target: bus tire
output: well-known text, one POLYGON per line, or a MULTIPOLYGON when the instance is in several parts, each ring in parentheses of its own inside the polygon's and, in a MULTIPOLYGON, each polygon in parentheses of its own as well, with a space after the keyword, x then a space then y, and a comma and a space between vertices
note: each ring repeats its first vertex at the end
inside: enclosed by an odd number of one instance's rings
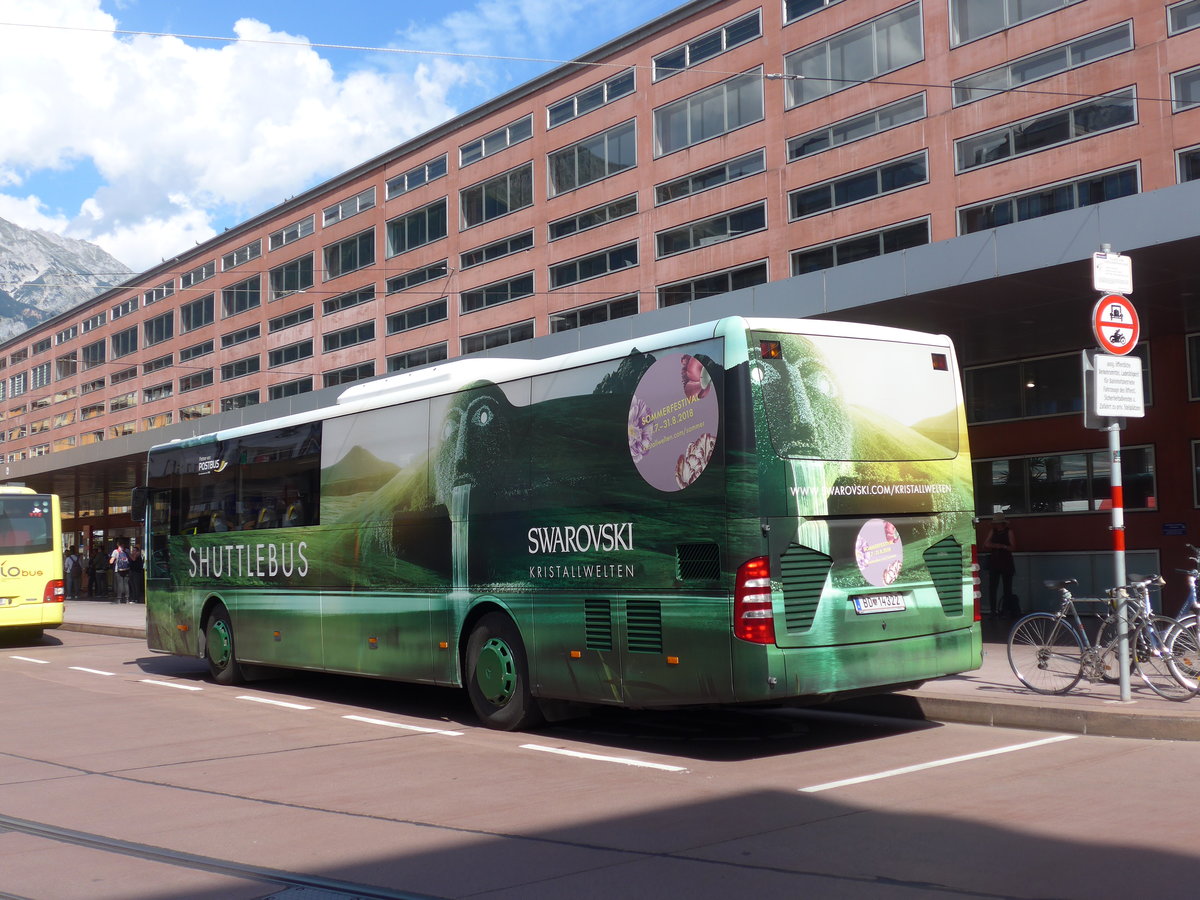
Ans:
POLYGON ((234 634, 230 616, 224 606, 217 606, 213 611, 206 626, 205 637, 205 658, 208 663, 211 677, 215 683, 225 685, 235 685, 243 683, 244 676, 235 654, 234 634))
POLYGON ((540 709, 531 694, 525 650, 518 630, 510 618, 503 613, 493 612, 485 615, 475 624, 467 644, 465 681, 471 703, 482 723, 489 728, 507 731, 523 730, 541 723, 543 719, 540 709))

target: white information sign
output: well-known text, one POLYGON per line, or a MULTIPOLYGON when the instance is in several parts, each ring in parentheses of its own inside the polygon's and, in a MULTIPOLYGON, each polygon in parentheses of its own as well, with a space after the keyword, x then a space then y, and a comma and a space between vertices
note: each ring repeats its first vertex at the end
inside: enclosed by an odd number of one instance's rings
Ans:
POLYGON ((1129 294, 1133 292, 1132 272, 1132 258, 1116 253, 1097 252, 1093 254, 1093 281, 1095 290, 1105 293, 1129 294))
POLYGON ((1102 417, 1144 417, 1144 402, 1141 358, 1136 356, 1121 357, 1098 354, 1093 361, 1095 372, 1095 414, 1102 417))

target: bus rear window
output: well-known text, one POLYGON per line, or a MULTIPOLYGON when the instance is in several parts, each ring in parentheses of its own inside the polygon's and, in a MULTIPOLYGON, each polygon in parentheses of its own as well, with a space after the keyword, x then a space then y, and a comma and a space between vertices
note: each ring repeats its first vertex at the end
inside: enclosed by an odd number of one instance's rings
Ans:
POLYGON ((53 549, 53 528, 51 499, 47 496, 30 495, 26 496, 7 496, 0 498, 0 554, 10 554, 30 552, 43 552, 53 549))
POLYGON ((755 335, 758 351, 754 377, 762 386, 766 420, 773 447, 780 457, 854 461, 892 461, 955 458, 959 445, 959 391, 947 347, 846 337, 760 333, 755 335))

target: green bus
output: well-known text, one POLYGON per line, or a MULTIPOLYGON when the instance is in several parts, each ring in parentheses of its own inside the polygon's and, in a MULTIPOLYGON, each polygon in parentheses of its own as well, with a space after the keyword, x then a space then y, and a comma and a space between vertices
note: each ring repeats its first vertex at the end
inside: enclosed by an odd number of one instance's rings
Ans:
POLYGON ((206 658, 214 681, 230 684, 277 666, 465 688, 484 725, 520 730, 594 704, 644 708, 739 704, 803 704, 915 686, 927 679, 977 668, 981 660, 970 465, 959 374, 949 338, 894 329, 808 320, 728 318, 541 360, 466 358, 349 387, 328 407, 155 446, 148 455, 147 484, 134 504, 145 527, 148 643, 152 650, 206 658))

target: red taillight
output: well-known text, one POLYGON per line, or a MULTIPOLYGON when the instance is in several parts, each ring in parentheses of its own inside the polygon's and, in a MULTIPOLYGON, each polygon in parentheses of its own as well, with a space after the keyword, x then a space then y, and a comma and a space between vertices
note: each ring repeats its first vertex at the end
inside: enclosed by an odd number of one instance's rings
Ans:
POLYGON ((973 608, 973 621, 980 622, 982 617, 981 610, 981 599, 982 595, 981 586, 980 566, 978 560, 978 551, 977 546, 973 544, 971 548, 971 573, 973 608))
POLYGON ((775 642, 769 561, 767 557, 758 557, 747 561, 738 567, 734 601, 734 636, 742 640, 762 644, 771 644, 775 642))
POLYGON ((64 582, 61 580, 53 580, 46 583, 42 602, 47 603, 63 602, 65 598, 64 582))

